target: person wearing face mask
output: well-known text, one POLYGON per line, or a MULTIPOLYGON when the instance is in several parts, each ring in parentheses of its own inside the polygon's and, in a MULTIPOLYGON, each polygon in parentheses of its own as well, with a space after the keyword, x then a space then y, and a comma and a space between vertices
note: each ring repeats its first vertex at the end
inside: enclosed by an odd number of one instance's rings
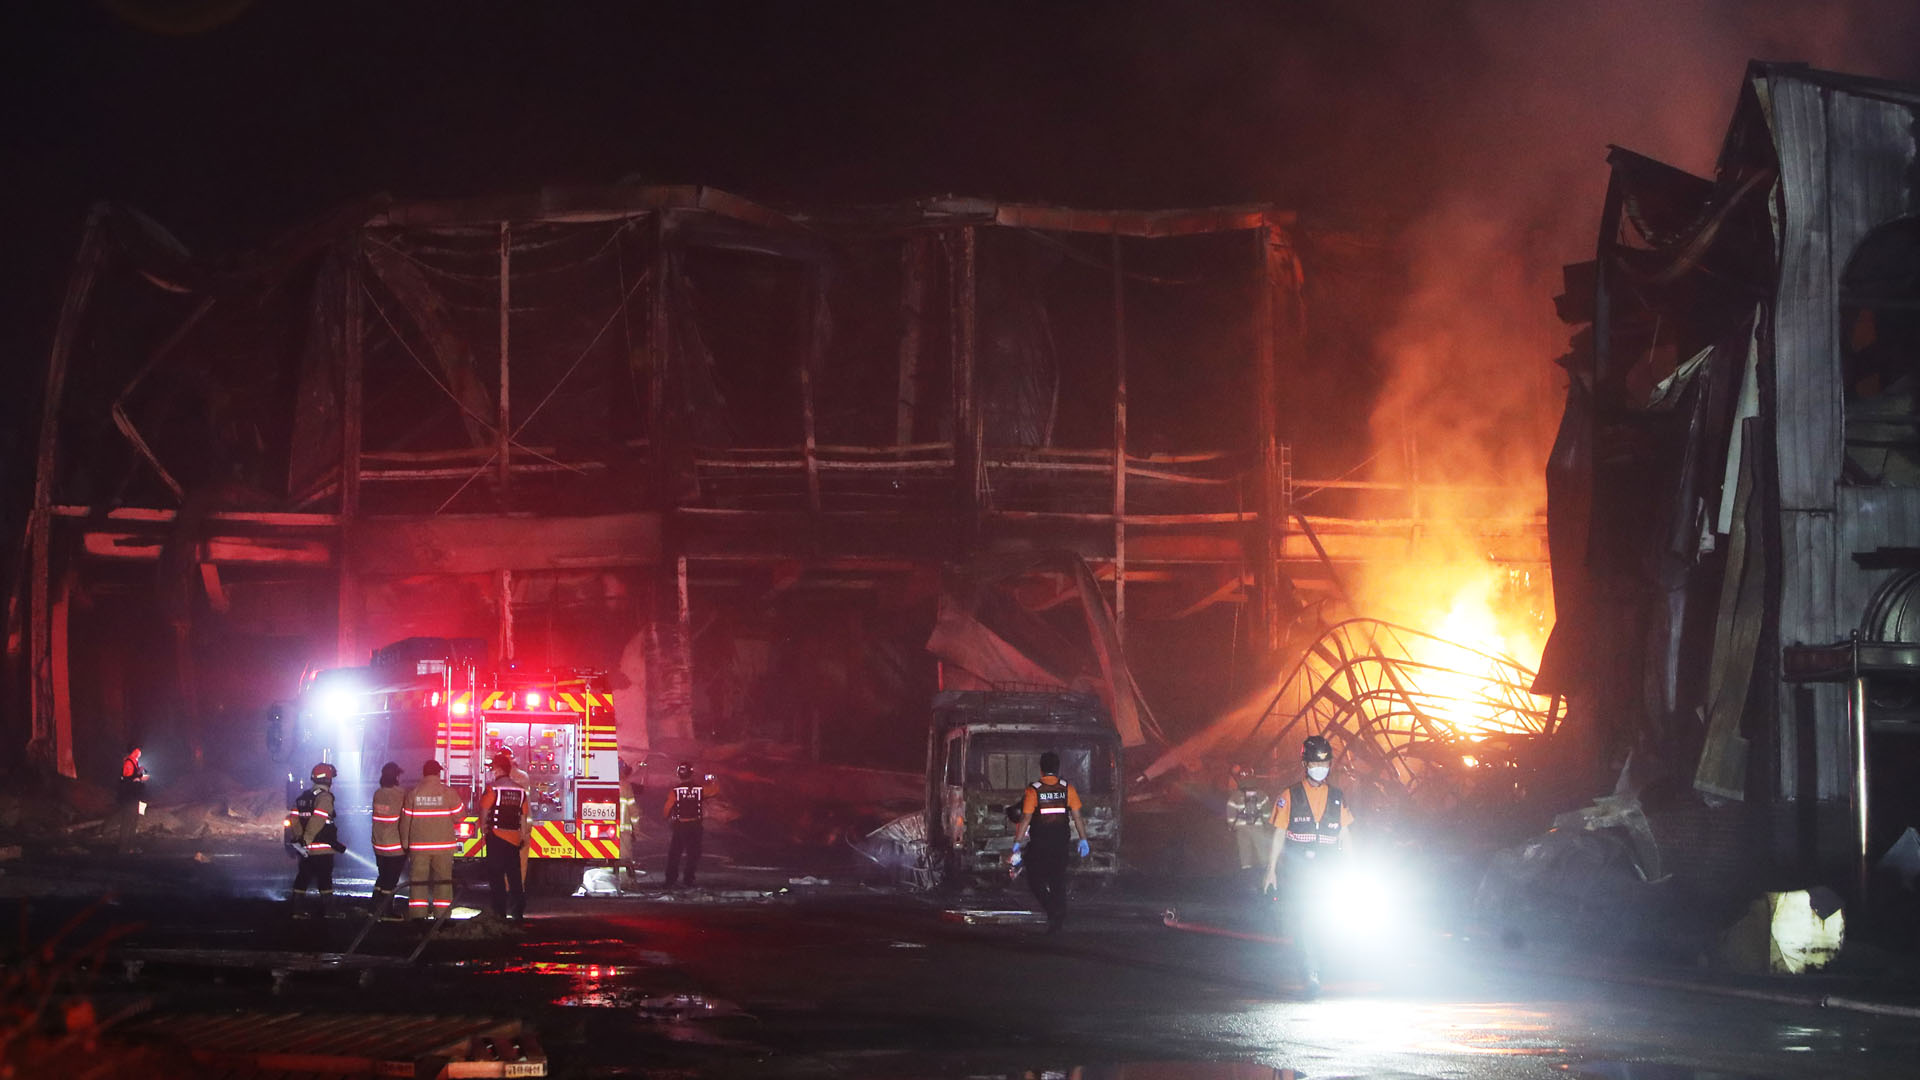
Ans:
POLYGON ((1306 884, 1318 868, 1351 851, 1352 814, 1341 789, 1328 783, 1333 755, 1330 742, 1322 735, 1305 738, 1301 755, 1307 776, 1276 798, 1270 822, 1278 829, 1262 887, 1269 892, 1276 888, 1278 866, 1283 854, 1288 862, 1289 898, 1295 937, 1300 946, 1307 992, 1315 995, 1320 987, 1319 954, 1308 928, 1311 920, 1305 917, 1309 894, 1306 884))

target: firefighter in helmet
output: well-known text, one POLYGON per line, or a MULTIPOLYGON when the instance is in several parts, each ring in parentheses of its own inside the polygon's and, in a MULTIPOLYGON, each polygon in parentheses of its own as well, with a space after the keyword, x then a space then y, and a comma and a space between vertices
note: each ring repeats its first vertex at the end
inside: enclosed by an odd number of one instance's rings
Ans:
POLYGON ((711 796, 712 774, 698 779, 691 762, 681 762, 676 771, 676 782, 666 802, 664 812, 670 827, 670 838, 666 869, 666 885, 671 888, 679 881, 690 886, 694 884, 696 868, 702 849, 705 802, 711 796))
POLYGON ((460 847, 455 819, 462 808, 462 797, 442 780, 443 766, 436 760, 429 760, 421 765, 422 780, 405 794, 402 801, 400 829, 403 849, 409 857, 409 891, 408 920, 450 918, 452 905, 454 853, 460 847))
POLYGON ((311 769, 309 786, 296 800, 286 825, 286 841, 299 863, 288 894, 289 902, 296 905, 294 918, 309 918, 316 914, 325 917, 332 897, 335 853, 346 850, 339 841, 332 784, 338 772, 332 763, 320 762, 311 769), (310 888, 318 891, 317 907, 301 907, 310 888))
POLYGON ((1260 892, 1259 882, 1269 862, 1275 831, 1271 818, 1272 801, 1256 771, 1248 766, 1236 764, 1231 767, 1225 818, 1233 834, 1240 872, 1240 886, 1251 894, 1260 892))
POLYGON ((372 907, 375 915, 383 919, 396 917, 393 910, 393 901, 406 859, 401 841, 400 826, 405 791, 399 783, 404 769, 396 762, 388 761, 382 767, 378 786, 371 801, 370 839, 376 863, 376 879, 372 894, 372 907))
POLYGON ((485 842, 484 862, 494 914, 501 918, 524 919, 525 893, 523 874, 523 850, 525 846, 528 808, 528 789, 516 776, 511 750, 503 746, 496 749, 490 761, 493 774, 489 787, 478 805, 481 833, 485 842))
POLYGON ((1341 789, 1329 783, 1333 754, 1331 743, 1322 734, 1305 738, 1301 753, 1306 778, 1287 789, 1275 802, 1271 821, 1279 831, 1269 857, 1263 888, 1275 890, 1279 862, 1284 854, 1288 867, 1287 904, 1301 952, 1304 981, 1308 994, 1316 994, 1320 987, 1320 956, 1310 910, 1310 883, 1334 861, 1352 850, 1351 829, 1354 818, 1341 789))

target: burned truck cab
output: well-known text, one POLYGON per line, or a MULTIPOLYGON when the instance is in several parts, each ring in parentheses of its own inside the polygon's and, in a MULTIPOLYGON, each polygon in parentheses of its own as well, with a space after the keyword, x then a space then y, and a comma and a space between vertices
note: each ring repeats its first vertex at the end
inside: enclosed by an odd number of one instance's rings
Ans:
POLYGON ((942 691, 934 696, 927 771, 926 831, 930 864, 953 883, 997 875, 1004 881, 1025 787, 1040 777, 1039 758, 1047 750, 1059 754, 1062 776, 1079 792, 1091 850, 1088 858, 1073 860, 1075 874, 1112 875, 1119 869, 1123 791, 1120 738, 1097 696, 1065 691, 994 691, 942 691))

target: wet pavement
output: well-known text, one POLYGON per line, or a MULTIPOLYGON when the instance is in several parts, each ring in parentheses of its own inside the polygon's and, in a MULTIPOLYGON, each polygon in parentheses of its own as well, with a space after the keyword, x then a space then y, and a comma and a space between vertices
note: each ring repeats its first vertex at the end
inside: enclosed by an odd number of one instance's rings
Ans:
MULTIPOLYGON (((1118 890, 1079 903, 1064 934, 1045 935, 1014 892, 946 903, 830 879, 795 885, 777 874, 712 874, 713 888, 627 897, 536 897, 523 931, 481 918, 454 926, 421 949, 416 929, 375 923, 355 958, 274 968, 268 956, 340 954, 367 925, 360 912, 296 924, 270 896, 285 867, 256 849, 181 866, 172 878, 123 871, 121 898, 91 912, 70 940, 80 944, 113 927, 128 931, 97 964, 97 992, 146 1000, 148 1011, 485 1015, 528 1021, 559 1076, 967 1077, 1040 1076, 1199 1080, 1274 1076, 1423 1078, 1590 1077, 1596 1080, 1713 1080, 1717 1078, 1910 1077, 1920 1056, 1920 1021, 1601 981, 1538 970, 1497 947, 1430 934, 1385 952, 1359 950, 1329 961, 1323 994, 1306 1000, 1288 950, 1256 939, 1266 927, 1230 904, 1193 905, 1178 920, 1243 935, 1171 930, 1162 905, 1118 890)), ((28 887, 36 868, 12 865, 10 896, 34 896, 28 934, 43 935, 83 905, 84 874, 43 892, 28 887)), ((0 899, 0 918, 14 918, 11 900, 0 899)), ((484 909, 484 893, 460 899, 484 909)))

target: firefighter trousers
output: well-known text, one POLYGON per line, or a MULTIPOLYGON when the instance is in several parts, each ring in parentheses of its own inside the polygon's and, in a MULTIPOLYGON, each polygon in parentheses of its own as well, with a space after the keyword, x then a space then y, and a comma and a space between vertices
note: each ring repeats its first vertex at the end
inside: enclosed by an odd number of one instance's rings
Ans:
POLYGON ((454 853, 450 850, 412 852, 409 869, 409 896, 408 919, 432 918, 450 918, 453 896, 453 871, 454 853))
POLYGON ((298 903, 303 902, 310 888, 318 890, 317 912, 324 915, 333 893, 332 879, 335 857, 330 851, 326 854, 308 854, 299 858, 296 875, 289 890, 289 900, 298 903))
POLYGON ((396 892, 400 877, 406 867, 407 857, 400 853, 387 854, 380 853, 375 856, 377 874, 372 896, 375 912, 384 916, 389 912, 392 899, 396 892))
POLYGON ((509 916, 519 918, 525 915, 526 901, 522 871, 522 855, 524 844, 517 845, 495 835, 489 835, 486 840, 484 863, 494 914, 502 918, 509 916))
POLYGON ((671 831, 666 867, 666 885, 670 887, 675 884, 684 858, 684 876, 678 879, 690 886, 694 883, 696 866, 702 852, 703 822, 697 821, 675 821, 670 823, 671 831))

